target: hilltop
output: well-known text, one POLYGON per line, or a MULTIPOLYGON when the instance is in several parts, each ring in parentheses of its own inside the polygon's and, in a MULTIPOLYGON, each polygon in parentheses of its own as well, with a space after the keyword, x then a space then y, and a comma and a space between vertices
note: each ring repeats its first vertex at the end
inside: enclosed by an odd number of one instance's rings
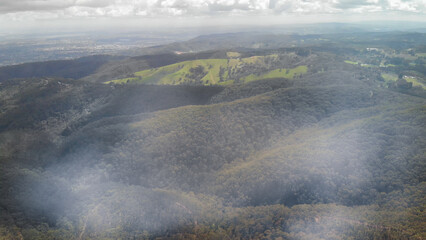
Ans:
MULTIPOLYGON (((363 48, 377 42, 370 39, 389 35, 376 33, 365 37, 365 42, 355 39, 347 40, 353 45, 341 46, 319 45, 264 49, 226 49, 193 53, 166 53, 119 59, 105 58, 107 62, 93 65, 75 78, 39 76, 16 78, 7 75, 0 85, 0 238, 9 239, 384 239, 425 239, 425 198, 426 100, 423 69, 424 63, 422 41, 407 40, 394 48, 399 54, 385 47, 389 42, 374 50, 363 48)), ((48 70, 50 62, 24 66, 45 66, 48 70)), ((64 69, 55 73, 71 73, 72 69, 64 69)), ((77 59, 74 66, 84 67, 77 59)))
POLYGON ((213 84, 225 85, 235 83, 246 82, 270 78, 286 78, 293 79, 295 76, 298 77, 307 72, 307 66, 303 65, 288 69, 283 66, 292 66, 301 61, 300 57, 293 53, 280 55, 276 54, 263 56, 253 56, 244 58, 240 58, 241 54, 237 52, 227 52, 228 59, 205 59, 185 61, 157 68, 153 68, 137 72, 126 78, 108 81, 105 83, 134 83, 157 84, 180 85, 178 84, 195 85, 215 85, 213 84))

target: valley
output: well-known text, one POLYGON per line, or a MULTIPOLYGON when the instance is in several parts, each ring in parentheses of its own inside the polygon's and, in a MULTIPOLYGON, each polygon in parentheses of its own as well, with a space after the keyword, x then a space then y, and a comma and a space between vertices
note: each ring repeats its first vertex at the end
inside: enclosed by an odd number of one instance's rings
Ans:
POLYGON ((191 40, 139 50, 148 54, 136 56, 107 55, 6 66, 0 68, 0 239, 336 239, 425 239, 426 146, 425 33, 375 32, 305 35, 246 33, 202 36, 191 40))

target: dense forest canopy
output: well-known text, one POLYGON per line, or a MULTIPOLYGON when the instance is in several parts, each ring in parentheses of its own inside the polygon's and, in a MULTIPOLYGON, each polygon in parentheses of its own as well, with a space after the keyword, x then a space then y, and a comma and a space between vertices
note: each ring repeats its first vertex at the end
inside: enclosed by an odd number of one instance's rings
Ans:
POLYGON ((136 57, 95 56, 81 59, 7 66, 0 69, 0 239, 425 239, 426 169, 426 117, 425 34, 377 33, 307 35, 272 35, 246 34, 240 42, 234 40, 239 34, 215 35, 164 46, 146 50, 149 54, 136 57), (180 50, 191 47, 198 49, 187 53, 170 53, 170 49, 180 50), (217 49, 211 43, 216 37, 225 48, 217 49), (263 42, 262 47, 253 47, 253 43, 263 42))

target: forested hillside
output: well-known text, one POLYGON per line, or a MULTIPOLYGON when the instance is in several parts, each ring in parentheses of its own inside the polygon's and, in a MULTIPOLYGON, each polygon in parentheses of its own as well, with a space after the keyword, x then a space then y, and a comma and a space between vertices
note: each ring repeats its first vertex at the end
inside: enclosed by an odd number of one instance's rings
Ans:
POLYGON ((351 62, 361 61, 365 64, 380 53, 346 48, 318 49, 314 47, 266 50, 214 51, 194 54, 145 56, 108 63, 82 79, 47 77, 6 79, 0 85, 0 239, 425 239, 426 169, 426 105, 425 90, 420 86, 413 86, 413 81, 424 82, 424 74, 411 68, 425 63, 415 52, 411 64, 373 67, 351 62), (396 80, 384 79, 385 74, 399 74, 396 80), (106 82, 123 76, 124 71, 129 79, 106 82), (303 72, 290 72, 303 68, 303 72), (204 68, 199 72, 191 69, 204 68))
POLYGON ((61 60, 41 62, 29 63, 0 67, 0 82, 13 78, 50 77, 57 77, 72 78, 76 79, 84 77, 93 73, 101 66, 107 63, 117 61, 123 59, 123 57, 102 55, 96 55, 94 56, 84 57, 71 60, 61 60))

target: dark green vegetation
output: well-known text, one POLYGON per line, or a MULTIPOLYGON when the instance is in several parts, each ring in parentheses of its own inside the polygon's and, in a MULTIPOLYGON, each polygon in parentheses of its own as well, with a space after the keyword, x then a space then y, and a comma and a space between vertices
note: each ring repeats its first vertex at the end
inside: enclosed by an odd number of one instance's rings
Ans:
POLYGON ((77 79, 88 75, 92 73, 96 70, 101 66, 111 61, 116 61, 121 59, 124 57, 103 56, 94 56, 84 57, 73 60, 62 60, 42 62, 31 63, 27 63, 16 65, 0 67, 0 82, 13 78, 42 77, 46 76, 53 77, 58 77, 73 78, 77 79))
MULTIPOLYGON (((102 65, 92 74, 78 80, 59 78, 8 79, 0 83, 0 239, 405 239, 425 239, 426 174, 426 101, 424 89, 409 84, 405 78, 407 72, 414 72, 423 80, 422 72, 403 65, 370 67, 345 62, 359 62, 372 57, 358 46, 376 43, 367 37, 360 44, 354 40, 344 48, 313 45, 278 49, 217 51, 176 55, 170 54, 136 57, 102 65), (202 80, 210 71, 218 70, 219 59, 234 59, 239 53, 241 59, 255 57, 270 65, 242 70, 241 77, 253 75, 253 79, 237 81, 224 86, 207 86, 210 82, 176 82, 172 85, 144 85, 130 81, 123 84, 104 84, 105 81, 127 76, 139 71, 164 71, 171 67, 196 63, 184 72, 202 80), (292 78, 275 75, 274 69, 295 69, 307 65, 306 73, 292 78), (263 61, 275 55, 280 61, 263 61), (394 81, 383 78, 396 75, 394 81)), ((418 55, 424 41, 410 42, 418 55)))

